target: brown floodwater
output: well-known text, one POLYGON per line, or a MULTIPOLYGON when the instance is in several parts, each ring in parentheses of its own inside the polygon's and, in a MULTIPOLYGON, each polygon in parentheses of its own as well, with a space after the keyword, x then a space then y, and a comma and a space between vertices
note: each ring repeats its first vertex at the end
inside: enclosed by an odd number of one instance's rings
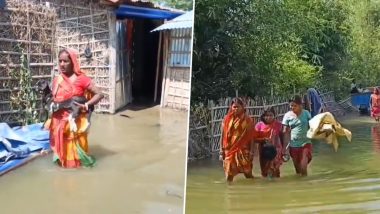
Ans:
POLYGON ((186 214, 199 214, 203 213, 212 214, 224 214, 257 213, 261 214, 284 213, 380 213, 380 126, 368 117, 355 117, 341 122, 344 126, 353 132, 353 139, 351 143, 341 140, 339 151, 335 152, 331 146, 321 142, 313 142, 313 159, 309 168, 309 176, 302 178, 295 175, 292 162, 285 163, 282 168, 282 178, 275 180, 261 179, 257 158, 255 163, 253 180, 247 180, 242 175, 238 175, 231 186, 225 184, 222 165, 219 161, 213 160, 198 161, 190 163, 187 172, 186 214))
POLYGON ((90 213, 149 213, 183 213, 183 204, 186 158, 187 112, 164 109, 156 107, 138 111, 128 110, 122 113, 129 116, 93 114, 89 139, 90 152, 97 160, 96 166, 90 169, 68 170, 61 169, 52 163, 52 155, 39 158, 26 165, 0 177, 0 213, 79 213, 83 214, 90 213))

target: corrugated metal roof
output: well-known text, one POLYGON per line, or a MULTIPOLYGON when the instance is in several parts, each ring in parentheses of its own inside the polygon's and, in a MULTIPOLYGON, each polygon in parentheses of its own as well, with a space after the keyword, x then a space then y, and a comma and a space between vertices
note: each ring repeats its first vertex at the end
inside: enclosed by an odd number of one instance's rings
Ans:
POLYGON ((189 11, 184 14, 177 17, 156 28, 150 32, 158 31, 174 29, 178 29, 191 28, 193 27, 194 13, 193 11, 189 11))

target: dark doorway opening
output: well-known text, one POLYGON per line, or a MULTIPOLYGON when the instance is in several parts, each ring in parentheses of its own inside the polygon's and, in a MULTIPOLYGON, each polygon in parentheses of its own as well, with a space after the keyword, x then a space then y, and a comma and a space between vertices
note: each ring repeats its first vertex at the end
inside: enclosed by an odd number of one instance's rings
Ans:
POLYGON ((162 24, 162 22, 155 20, 145 19, 143 20, 134 20, 133 43, 132 68, 132 95, 133 99, 132 104, 137 105, 152 106, 160 103, 161 96, 162 74, 162 47, 161 50, 160 59, 158 59, 159 33, 150 31, 162 24), (160 60, 158 72, 157 98, 155 103, 154 101, 154 97, 156 85, 157 65, 159 60, 160 60))

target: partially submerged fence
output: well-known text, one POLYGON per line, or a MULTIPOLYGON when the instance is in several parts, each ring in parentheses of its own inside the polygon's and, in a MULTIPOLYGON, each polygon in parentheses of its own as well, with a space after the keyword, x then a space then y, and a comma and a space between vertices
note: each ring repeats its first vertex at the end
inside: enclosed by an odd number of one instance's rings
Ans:
POLYGON ((320 96, 324 104, 325 110, 326 111, 330 112, 334 115, 337 116, 341 116, 345 115, 347 111, 341 104, 336 102, 334 95, 332 91, 328 91, 330 92, 321 93, 320 96))
MULTIPOLYGON (((188 159, 193 160, 207 158, 218 152, 220 147, 221 131, 221 124, 224 117, 227 113, 231 102, 231 98, 220 99, 218 102, 209 101, 208 106, 201 105, 193 106, 190 110, 189 135, 188 150, 188 159)), ((257 122, 265 107, 273 106, 277 115, 277 119, 281 121, 283 116, 289 109, 289 105, 287 101, 278 100, 274 101, 267 101, 263 99, 257 100, 249 99, 245 99, 247 113, 257 122)), ((319 94, 324 104, 325 111, 329 111, 336 116, 342 116, 348 111, 340 104, 338 104, 335 100, 333 92, 327 92, 319 94)))

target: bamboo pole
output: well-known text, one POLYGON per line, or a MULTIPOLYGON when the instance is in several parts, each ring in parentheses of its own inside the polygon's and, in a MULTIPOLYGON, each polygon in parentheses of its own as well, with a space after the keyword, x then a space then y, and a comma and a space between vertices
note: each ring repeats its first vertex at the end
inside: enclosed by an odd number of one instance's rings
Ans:
POLYGON ((164 44, 163 53, 163 74, 162 85, 161 96, 162 94, 161 101, 161 107, 164 107, 166 98, 167 84, 168 66, 167 66, 169 58, 168 56, 169 42, 169 36, 167 32, 164 32, 163 35, 164 44))
MULTIPOLYGON (((62 4, 57 6, 71 9, 88 10, 88 7, 86 7, 76 6, 71 4, 67 5, 66 4, 62 4)), ((95 12, 104 12, 104 10, 99 9, 95 9, 95 12)))
MULTIPOLYGON (((92 27, 98 30, 105 31, 103 30, 107 30, 106 29, 93 26, 79 23, 79 21, 77 18, 77 22, 74 22, 68 21, 64 23, 70 24, 74 24, 72 25, 78 24, 78 27, 85 27, 92 28, 92 27)), ((99 22, 96 24, 105 24, 109 22, 106 21, 102 21, 104 22, 99 22)), ((65 27, 65 29, 68 28, 78 28, 76 27, 65 27)))
MULTIPOLYGON (((65 19, 61 19, 58 21, 57 22, 57 23, 61 23, 63 22, 75 20, 79 18, 79 19, 83 18, 87 18, 97 16, 106 16, 107 14, 107 12, 102 12, 100 13, 99 13, 88 15, 76 17, 67 18, 65 19)), ((85 9, 88 10, 88 8, 85 9)))
POLYGON ((159 73, 160 71, 161 59, 160 61, 161 53, 162 36, 162 32, 159 32, 159 40, 157 56, 156 70, 155 81, 154 99, 154 104, 157 100, 157 96, 158 84, 159 73))
MULTIPOLYGON (((39 75, 37 76, 33 76, 30 78, 35 79, 48 78, 51 76, 49 75, 39 75)), ((18 80, 11 77, 7 76, 9 77, 0 77, 0 80, 18 80)), ((0 91, 2 90, 4 89, 0 89, 0 91)))
POLYGON ((59 38, 63 39, 67 39, 80 36, 85 36, 99 34, 105 33, 109 33, 109 31, 108 30, 104 30, 102 31, 95 31, 92 33, 85 33, 78 35, 80 34, 71 34, 67 36, 62 36, 59 38))
MULTIPOLYGON (((28 60, 29 69, 31 68, 29 67, 45 66, 52 66, 55 64, 53 63, 29 63, 29 62, 28 60)), ((23 65, 19 64, 0 64, 0 67, 5 67, 3 68, 12 67, 20 67, 23 65)))
POLYGON ((109 97, 110 101, 109 105, 110 111, 113 115, 115 113, 116 109, 115 110, 116 88, 115 86, 116 82, 116 71, 117 73, 116 67, 118 60, 116 51, 117 51, 117 41, 116 20, 116 16, 111 12, 108 13, 108 25, 110 33, 109 46, 109 50, 110 52, 109 57, 110 75, 109 80, 112 85, 110 86, 109 97))
POLYGON ((18 43, 17 42, 29 44, 53 44, 51 43, 46 43, 38 41, 32 41, 24 40, 16 39, 0 38, 0 41, 10 42, 14 42, 18 43))
MULTIPOLYGON (((87 42, 70 42, 72 43, 67 43, 63 45, 59 44, 59 46, 65 47, 69 45, 80 45, 87 44, 87 42)), ((95 43, 98 42, 108 42, 111 40, 109 39, 99 39, 101 40, 96 40, 95 43)), ((1 37, 0 40, 1 42, 1 37)))
MULTIPOLYGON (((0 22, 0 26, 4 26, 5 27, 10 26, 10 27, 14 26, 27 27, 28 27, 28 25, 24 25, 20 24, 7 22, 3 23, 0 22)), ((47 30, 49 31, 53 29, 50 28, 46 28, 36 27, 31 26, 32 29, 47 30)))
MULTIPOLYGON (((23 54, 19 52, 9 51, 0 51, 0 54, 4 54, 17 55, 21 55, 23 54)), ((30 53, 30 55, 37 56, 48 56, 51 54, 45 53, 30 53)))

